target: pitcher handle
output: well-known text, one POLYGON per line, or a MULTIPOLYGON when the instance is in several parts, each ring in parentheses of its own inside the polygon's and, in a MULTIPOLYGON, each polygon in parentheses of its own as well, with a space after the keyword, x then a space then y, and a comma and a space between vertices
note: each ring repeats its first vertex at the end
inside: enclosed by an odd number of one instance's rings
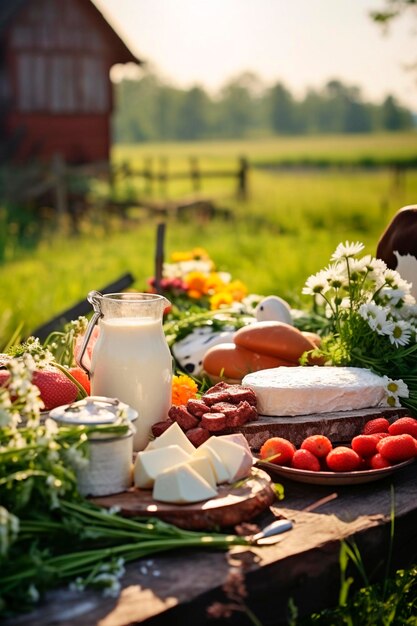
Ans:
POLYGON ((99 297, 103 297, 101 293, 97 291, 91 291, 88 295, 88 299, 93 305, 94 313, 90 320, 86 330, 81 348, 78 355, 75 358, 77 365, 84 370, 90 378, 90 371, 87 366, 83 363, 83 359, 87 348, 88 343, 91 337, 94 327, 98 321, 103 315, 101 311, 99 297))

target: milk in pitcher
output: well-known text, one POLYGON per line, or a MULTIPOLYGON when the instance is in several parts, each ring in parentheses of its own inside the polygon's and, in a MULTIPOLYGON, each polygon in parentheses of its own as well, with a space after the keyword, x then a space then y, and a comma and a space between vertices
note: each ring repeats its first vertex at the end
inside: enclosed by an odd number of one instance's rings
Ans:
POLYGON ((172 361, 170 352, 163 335, 160 321, 146 318, 116 318, 100 320, 100 335, 92 355, 91 376, 92 394, 118 398, 138 411, 139 415, 136 425, 136 434, 134 440, 134 450, 143 450, 149 442, 151 426, 156 422, 166 419, 171 401, 171 389, 172 361))
POLYGON ((166 298, 158 294, 132 293, 101 294, 97 291, 91 291, 88 295, 88 299, 93 305, 94 313, 88 325, 81 348, 76 354, 76 363, 87 372, 91 379, 91 394, 95 396, 114 397, 127 404, 138 412, 134 442, 134 450, 138 451, 144 449, 152 437, 151 427, 156 422, 166 419, 171 405, 172 358, 164 333, 162 323, 164 309, 169 303, 166 298), (85 359, 87 349, 94 327, 99 322, 99 336, 92 350, 91 365, 85 359))

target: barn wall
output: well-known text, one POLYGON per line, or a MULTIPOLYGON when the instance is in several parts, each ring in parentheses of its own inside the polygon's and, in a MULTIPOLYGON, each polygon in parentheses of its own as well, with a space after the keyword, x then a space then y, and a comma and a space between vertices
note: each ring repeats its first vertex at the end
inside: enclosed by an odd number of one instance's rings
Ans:
POLYGON ((30 158, 49 159, 54 153, 60 153, 67 160, 73 162, 85 162, 108 159, 110 150, 110 118, 113 101, 109 73, 111 65, 117 61, 117 55, 122 44, 112 32, 99 13, 85 0, 33 0, 24 4, 11 23, 8 31, 2 33, 2 56, 5 62, 0 68, 0 124, 9 137, 9 153, 20 160, 30 158))
POLYGON ((22 161, 30 158, 48 159, 58 152, 68 163, 81 163, 107 160, 109 156, 109 123, 107 115, 63 116, 38 115, 34 114, 21 115, 16 113, 11 113, 8 120, 8 130, 11 135, 17 135, 22 137, 22 141, 18 145, 15 157, 22 161))

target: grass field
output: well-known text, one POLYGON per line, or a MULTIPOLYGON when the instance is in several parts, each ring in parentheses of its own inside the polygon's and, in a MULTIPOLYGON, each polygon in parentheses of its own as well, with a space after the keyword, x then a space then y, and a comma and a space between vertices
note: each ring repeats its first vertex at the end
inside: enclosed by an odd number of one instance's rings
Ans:
MULTIPOLYGON (((417 153, 416 135, 386 135, 363 137, 335 137, 215 143, 172 144, 114 147, 114 163, 125 161, 140 164, 148 156, 169 158, 169 168, 174 171, 187 169, 189 155, 199 155, 202 168, 235 167, 238 155, 246 154, 252 165, 249 175, 249 200, 239 203, 235 197, 235 181, 224 179, 204 182, 201 194, 215 199, 216 205, 230 210, 232 218, 208 220, 201 217, 185 220, 167 217, 166 258, 174 251, 200 246, 205 247, 219 267, 244 281, 251 292, 265 294, 276 293, 298 305, 303 284, 308 276, 326 264, 332 251, 341 240, 358 240, 365 243, 367 252, 374 253, 379 236, 394 213, 402 206, 417 202, 417 170, 408 170, 400 185, 389 168, 372 171, 337 167, 322 171, 277 172, 256 168, 256 163, 301 157, 308 154, 344 157, 348 162, 360 154, 399 158, 417 153)), ((147 278, 154 272, 155 231, 158 218, 145 217, 133 201, 130 215, 137 218, 126 223, 104 219, 98 208, 82 225, 81 234, 75 238, 64 229, 59 232, 50 227, 35 250, 18 249, 11 234, 7 243, 6 260, 0 267, 0 346, 21 321, 24 325, 24 334, 86 296, 89 290, 102 287, 128 270, 136 277, 135 289, 145 290, 147 278)), ((180 198, 193 195, 190 180, 169 183, 165 189, 155 189, 153 199, 180 198)), ((125 182, 116 187, 115 194, 143 197, 143 182, 129 187, 125 182)), ((97 187, 102 197, 106 192, 101 183, 97 187)))

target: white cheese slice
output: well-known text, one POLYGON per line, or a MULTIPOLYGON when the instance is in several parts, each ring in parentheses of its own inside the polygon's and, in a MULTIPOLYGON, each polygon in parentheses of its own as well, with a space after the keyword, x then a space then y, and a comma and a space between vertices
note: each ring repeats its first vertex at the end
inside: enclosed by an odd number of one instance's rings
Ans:
POLYGON ((248 476, 251 470, 253 463, 253 456, 249 450, 244 446, 229 440, 221 436, 211 436, 204 444, 206 448, 211 450, 219 456, 228 474, 228 482, 234 482, 248 476))
POLYGON ((153 498, 161 502, 182 504, 198 502, 209 499, 217 495, 217 491, 211 486, 188 464, 184 463, 167 470, 158 475, 155 481, 153 492, 153 498))
POLYGON ((180 447, 189 454, 191 454, 195 451, 195 447, 186 436, 176 421, 170 427, 159 436, 149 443, 145 450, 160 449, 172 445, 176 445, 180 447))
POLYGON ((134 483, 136 487, 143 488, 152 488, 156 477, 165 470, 188 460, 191 456, 178 445, 172 445, 160 449, 150 450, 145 450, 137 453, 134 469, 134 483))
POLYGON ((207 440, 196 449, 192 456, 194 458, 199 458, 208 456, 210 460, 214 474, 215 478, 217 484, 221 484, 229 481, 230 476, 222 460, 216 451, 210 447, 206 446, 207 440))
POLYGON ((213 469, 213 467, 208 454, 206 454, 196 457, 192 457, 185 462, 194 470, 212 487, 216 490, 216 478, 213 469))
POLYGON ((364 368, 326 366, 315 366, 281 367, 250 373, 244 377, 242 384, 250 387, 256 392, 258 411, 261 415, 272 416, 289 416, 317 414, 335 411, 345 411, 373 407, 385 404, 386 392, 383 378, 364 368))

